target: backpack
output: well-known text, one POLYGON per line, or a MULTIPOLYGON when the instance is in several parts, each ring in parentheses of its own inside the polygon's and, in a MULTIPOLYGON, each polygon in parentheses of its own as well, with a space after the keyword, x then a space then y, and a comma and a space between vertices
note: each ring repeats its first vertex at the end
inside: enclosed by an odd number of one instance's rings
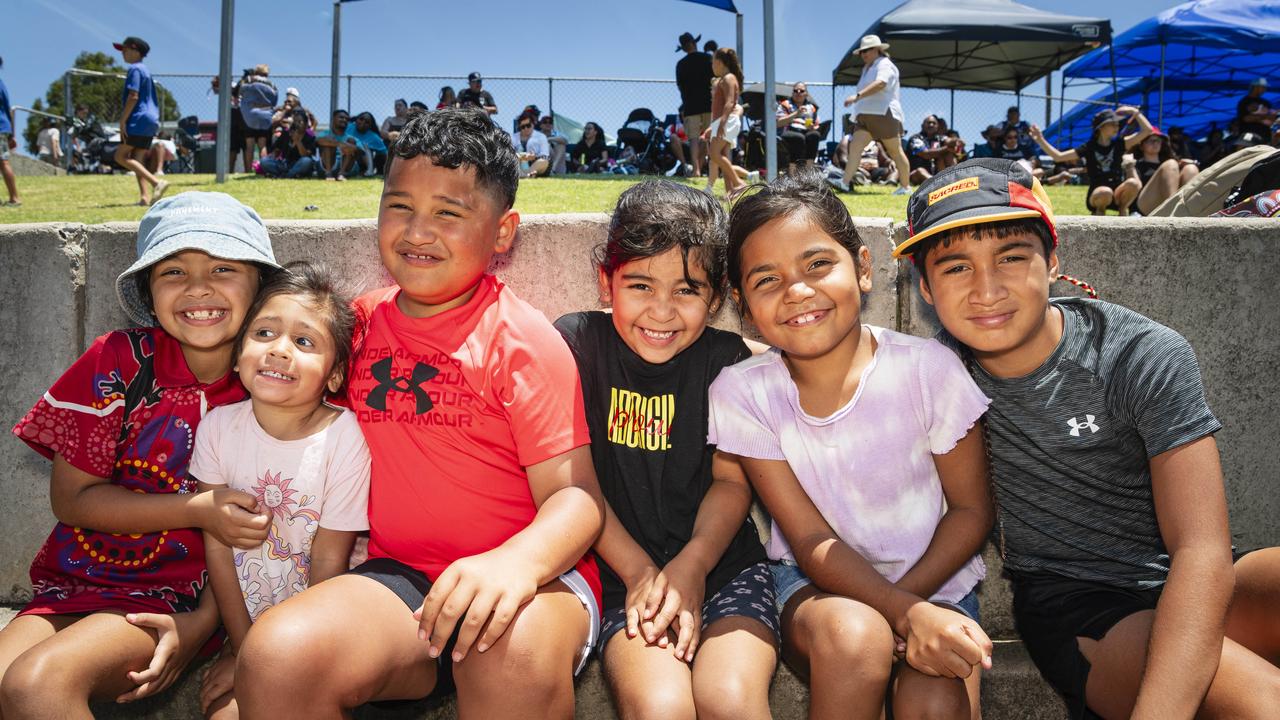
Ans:
POLYGON ((1224 208, 1233 206, 1261 193, 1273 190, 1280 189, 1280 151, 1276 151, 1254 164, 1238 187, 1224 200, 1224 208))
POLYGON ((1235 151, 1207 168, 1176 193, 1147 214, 1148 217, 1206 217, 1223 208, 1225 199, 1259 161, 1277 152, 1275 148, 1259 145, 1235 151))

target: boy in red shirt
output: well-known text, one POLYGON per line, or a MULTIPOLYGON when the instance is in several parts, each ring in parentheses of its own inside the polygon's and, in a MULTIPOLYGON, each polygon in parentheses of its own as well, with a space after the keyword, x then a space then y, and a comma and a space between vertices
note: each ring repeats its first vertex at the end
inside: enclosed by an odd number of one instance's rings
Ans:
POLYGON ((573 675, 583 664, 599 627, 599 578, 593 559, 584 556, 603 526, 602 503, 594 474, 576 365, 564 341, 546 318, 485 272, 494 254, 509 251, 520 223, 513 206, 519 166, 508 137, 477 109, 449 109, 413 116, 393 148, 380 205, 378 231, 381 259, 398 285, 368 293, 356 302, 360 321, 347 394, 371 449, 370 560, 350 573, 319 584, 265 614, 247 636, 239 660, 237 696, 249 717, 295 718, 333 717, 364 702, 420 698, 458 688, 460 714, 470 717, 573 717, 573 675))

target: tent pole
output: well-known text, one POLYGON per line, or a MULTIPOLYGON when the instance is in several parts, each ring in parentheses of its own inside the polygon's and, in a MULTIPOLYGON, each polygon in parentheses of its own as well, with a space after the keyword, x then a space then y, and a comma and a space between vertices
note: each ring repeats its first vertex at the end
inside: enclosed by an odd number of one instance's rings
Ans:
POLYGON ((1051 121, 1052 93, 1052 83, 1051 81, 1052 73, 1050 73, 1045 76, 1045 116, 1044 123, 1047 128, 1051 121))
MULTIPOLYGON (((215 149, 216 164, 215 168, 217 184, 225 183, 230 167, 231 94, 231 75, 234 22, 234 0, 222 0, 221 27, 221 41, 219 65, 219 86, 218 131, 216 136, 215 149)), ((245 168, 245 172, 249 172, 250 168, 245 168)))
POLYGON ((1160 77, 1157 125, 1162 127, 1163 123, 1164 90, 1165 82, 1165 57, 1167 44, 1162 42, 1160 56, 1160 77))
POLYGON ((1109 51, 1109 59, 1111 74, 1113 97, 1113 104, 1118 105, 1118 88, 1116 76, 1116 72, 1114 54, 1114 44, 1112 43, 1108 45, 1109 51))
POLYGON ((836 102, 836 76, 834 72, 832 76, 831 95, 831 103, 832 113, 831 134, 829 139, 833 140, 843 137, 843 123, 841 123, 838 130, 836 120, 839 119, 839 111, 836 102))
POLYGON ((954 88, 951 88, 949 92, 950 98, 949 117, 948 122, 950 123, 949 128, 954 128, 956 120, 955 115, 955 105, 954 88))
POLYGON ((744 22, 742 13, 736 13, 736 51, 738 55, 740 66, 745 63, 744 54, 744 22))
POLYGON ((776 114, 770 111, 769 103, 777 101, 773 97, 776 84, 775 80, 774 53, 774 0, 763 0, 764 56, 764 68, 766 97, 764 114, 767 179, 771 181, 777 177, 777 121, 776 114))
POLYGON ((339 108, 339 73, 340 67, 339 63, 340 51, 340 16, 341 0, 336 0, 333 4, 332 33, 332 45, 330 95, 330 115, 339 108))

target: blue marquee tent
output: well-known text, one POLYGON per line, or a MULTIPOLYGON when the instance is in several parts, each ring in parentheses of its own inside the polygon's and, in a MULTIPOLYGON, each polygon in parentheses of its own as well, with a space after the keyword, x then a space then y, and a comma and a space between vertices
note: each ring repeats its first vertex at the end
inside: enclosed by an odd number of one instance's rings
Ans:
MULTIPOLYGON (((1164 89, 1164 131, 1173 126, 1181 126, 1191 138, 1203 137, 1215 126, 1223 130, 1235 116, 1237 103, 1248 91, 1248 81, 1227 82, 1216 80, 1202 80, 1191 78, 1166 78, 1164 89)), ((1091 132, 1091 121, 1093 114, 1104 107, 1112 107, 1113 90, 1109 84, 1091 97, 1092 103, 1079 103, 1045 130, 1046 137, 1059 149, 1073 148, 1089 139, 1091 132)), ((1121 81, 1117 91, 1119 104, 1140 107, 1150 117, 1154 118, 1151 108, 1157 102, 1160 86, 1158 78, 1138 78, 1121 81)))
MULTIPOLYGON (((1165 11, 1114 37, 1115 76, 1121 78, 1195 78, 1201 80, 1248 81, 1256 77, 1280 77, 1280 3, 1276 0, 1193 0, 1165 11)), ((1100 48, 1075 61, 1063 73, 1068 78, 1112 78, 1111 62, 1106 48, 1100 48)))

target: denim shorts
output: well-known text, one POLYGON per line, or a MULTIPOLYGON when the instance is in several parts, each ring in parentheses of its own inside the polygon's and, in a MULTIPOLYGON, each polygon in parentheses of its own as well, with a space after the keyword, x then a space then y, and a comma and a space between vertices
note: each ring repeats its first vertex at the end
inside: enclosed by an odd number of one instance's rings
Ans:
MULTIPOLYGON (((813 582, 795 564, 783 561, 771 562, 770 567, 773 575, 776 599, 779 615, 783 612, 787 601, 797 592, 813 582)), ((948 606, 962 613, 974 621, 980 623, 980 609, 976 588, 956 603, 940 602, 936 604, 948 606)))

